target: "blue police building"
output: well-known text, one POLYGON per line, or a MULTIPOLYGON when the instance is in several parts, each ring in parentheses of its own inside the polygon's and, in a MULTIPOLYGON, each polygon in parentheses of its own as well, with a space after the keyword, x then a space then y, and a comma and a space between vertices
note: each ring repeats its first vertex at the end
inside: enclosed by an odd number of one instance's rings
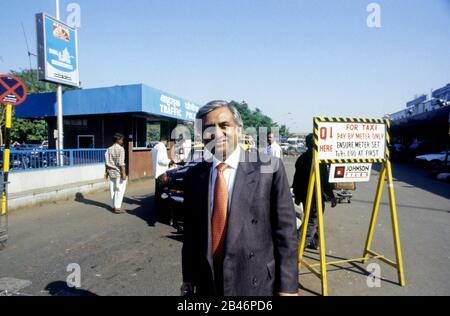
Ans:
MULTIPOLYGON (((125 145, 127 156, 130 179, 151 176, 151 151, 148 147, 148 130, 159 130, 160 134, 167 136, 170 140, 172 130, 179 125, 187 126, 194 123, 196 114, 199 108, 198 104, 154 88, 141 84, 66 91, 63 95, 64 137, 64 148, 70 149, 81 148, 105 148, 111 145, 113 136, 116 132, 124 134, 128 141, 125 145)), ((30 95, 24 104, 16 108, 15 113, 16 117, 27 119, 44 119, 48 124, 49 138, 49 148, 55 148, 56 144, 56 93, 44 93, 30 95)))

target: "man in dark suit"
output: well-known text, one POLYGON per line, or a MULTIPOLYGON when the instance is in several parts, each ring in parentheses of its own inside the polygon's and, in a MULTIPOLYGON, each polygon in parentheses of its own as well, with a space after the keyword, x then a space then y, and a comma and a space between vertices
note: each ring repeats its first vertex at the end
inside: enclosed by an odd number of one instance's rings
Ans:
POLYGON ((205 151, 211 155, 188 171, 185 181, 185 230, 182 254, 183 284, 181 288, 183 295, 216 296, 253 296, 298 295, 298 240, 296 230, 296 216, 287 178, 283 164, 280 159, 243 151, 239 144, 240 131, 243 124, 238 111, 225 101, 214 101, 201 108, 197 115, 197 119, 201 120, 205 151))
MULTIPOLYGON (((295 165, 295 172, 292 186, 295 197, 295 202, 298 206, 301 202, 306 209, 306 200, 313 158, 314 134, 309 134, 306 138, 306 143, 307 151, 298 158, 295 165)), ((316 197, 314 192, 311 205, 310 217, 306 237, 305 246, 308 248, 317 250, 319 247, 319 240, 317 232, 318 226, 317 208, 315 201, 316 197)), ((329 182, 329 174, 327 165, 323 164, 320 164, 320 172, 322 188, 322 210, 325 211, 325 201, 330 200, 332 208, 336 207, 337 203, 332 186, 329 182)))

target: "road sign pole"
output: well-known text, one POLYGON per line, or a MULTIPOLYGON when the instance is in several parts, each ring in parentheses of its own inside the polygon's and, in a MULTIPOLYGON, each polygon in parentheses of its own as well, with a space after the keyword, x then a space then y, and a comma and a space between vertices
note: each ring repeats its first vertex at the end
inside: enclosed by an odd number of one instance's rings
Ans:
POLYGON ((300 271, 304 253, 307 229, 309 222, 311 210, 311 205, 312 203, 315 184, 315 172, 314 163, 313 161, 311 168, 310 176, 310 180, 308 186, 307 195, 304 207, 304 218, 302 223, 302 227, 300 237, 300 242, 298 256, 298 267, 299 271, 300 271))
POLYGON ((366 241, 364 250, 362 263, 367 263, 369 256, 369 250, 371 249, 373 237, 375 229, 376 222, 381 199, 383 190, 383 186, 386 178, 386 165, 387 164, 383 163, 382 168, 379 175, 379 179, 376 193, 372 210, 372 213, 369 228, 366 241))
POLYGON ((3 182, 1 206, 0 229, 0 250, 4 248, 6 244, 8 237, 8 225, 7 198, 9 174, 10 148, 10 133, 12 117, 12 105, 7 103, 6 108, 6 113, 5 136, 5 141, 3 155, 3 182))
POLYGON ((7 75, 0 75, 0 104, 4 104, 6 108, 5 129, 5 137, 3 155, 3 175, 1 191, 0 228, 0 251, 6 246, 6 244, 8 237, 8 187, 10 163, 11 126, 12 124, 12 111, 13 107, 23 103, 25 101, 27 94, 27 89, 23 82, 18 78, 14 76, 5 74, 7 75))
POLYGON ((322 193, 322 189, 320 167, 320 163, 318 159, 318 152, 316 147, 313 152, 313 160, 316 177, 315 186, 315 199, 317 215, 318 227, 319 242, 320 264, 321 275, 322 295, 324 296, 328 296, 327 275, 327 267, 325 246, 324 225, 323 214, 322 193))

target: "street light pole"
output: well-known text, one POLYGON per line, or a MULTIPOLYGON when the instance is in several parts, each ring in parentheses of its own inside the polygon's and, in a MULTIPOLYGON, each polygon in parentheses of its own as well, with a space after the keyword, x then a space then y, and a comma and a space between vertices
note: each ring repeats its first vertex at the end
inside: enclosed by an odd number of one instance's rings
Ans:
MULTIPOLYGON (((62 151, 64 149, 63 140, 63 118, 62 85, 58 83, 57 87, 57 91, 56 95, 57 99, 57 129, 58 133, 57 138, 57 149, 59 153, 58 155, 59 165, 62 166, 64 165, 64 161, 62 151)), ((60 9, 59 0, 56 0, 56 17, 59 22, 60 19, 60 9)))

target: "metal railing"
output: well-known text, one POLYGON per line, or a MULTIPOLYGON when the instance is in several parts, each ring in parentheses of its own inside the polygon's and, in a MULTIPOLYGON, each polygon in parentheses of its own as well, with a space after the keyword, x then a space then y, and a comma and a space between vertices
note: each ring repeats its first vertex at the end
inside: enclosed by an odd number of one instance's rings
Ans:
MULTIPOLYGON (((12 172, 38 170, 41 169, 66 167, 84 165, 105 163, 105 155, 106 149, 67 149, 65 150, 11 150, 10 161, 10 171, 12 172)), ((0 165, 3 166, 3 150, 0 150, 0 165)))

